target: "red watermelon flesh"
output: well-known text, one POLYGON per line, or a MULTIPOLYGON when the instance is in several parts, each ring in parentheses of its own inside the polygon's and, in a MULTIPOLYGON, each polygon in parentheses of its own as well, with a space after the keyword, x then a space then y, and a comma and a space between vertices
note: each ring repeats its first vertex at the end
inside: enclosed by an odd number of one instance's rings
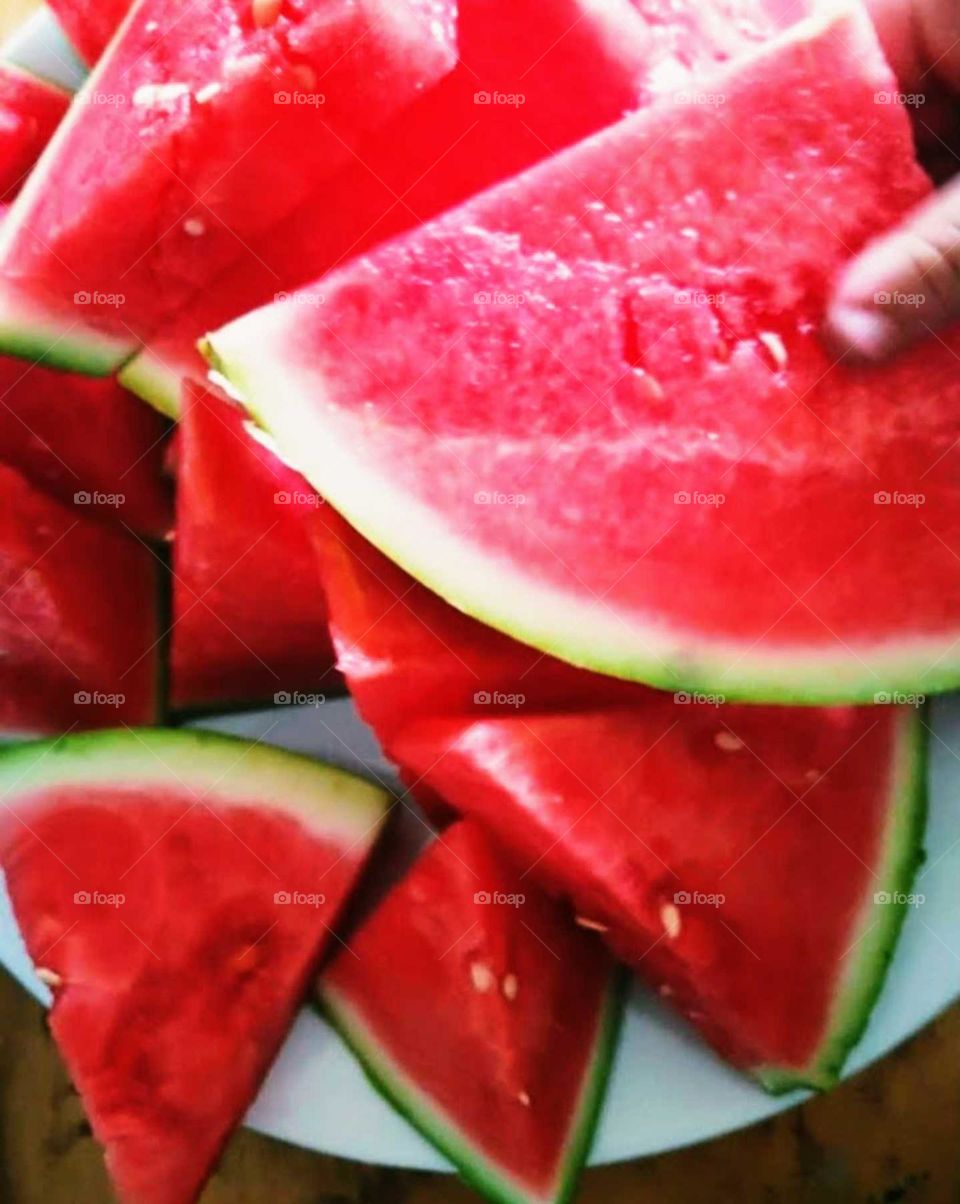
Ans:
POLYGON ((906 909, 893 901, 906 897, 921 855, 924 777, 920 719, 901 710, 794 711, 787 723, 762 708, 726 712, 695 704, 679 724, 672 696, 662 696, 645 708, 445 722, 407 730, 395 750, 408 771, 509 843, 515 855, 545 886, 570 898, 586 924, 602 932, 616 954, 652 984, 734 1065, 752 1072, 771 1090, 831 1086, 861 1034, 876 998, 906 909))
POLYGON ((486 1198, 510 1203, 567 1200, 587 1154, 612 1055, 620 1012, 619 974, 595 937, 574 926, 569 912, 524 879, 477 825, 464 821, 439 837, 357 933, 320 980, 323 1005, 376 1084, 486 1198))
POLYGON ((84 296, 84 320, 110 331, 145 333, 241 253, 249 237, 282 219, 318 184, 352 159, 359 139, 445 74, 455 62, 455 10, 450 0, 290 0, 282 6, 259 0, 218 0, 193 10, 171 0, 138 0, 81 92, 12 212, 0 243, 3 272, 56 305, 84 296))
POLYGON ((251 244, 251 251, 208 290, 204 290, 124 371, 125 384, 166 413, 175 412, 182 376, 204 377, 195 342, 208 331, 331 269, 614 121, 672 83, 677 86, 703 65, 769 33, 775 22, 757 0, 711 0, 710 4, 657 0, 639 6, 641 21, 625 0, 599 7, 588 0, 460 0, 458 29, 460 57, 457 69, 365 144, 357 162, 323 188, 286 222, 251 244))
POLYGON ((210 336, 210 355, 254 413, 321 492, 379 547, 453 604, 509 634, 578 665, 663 686, 697 687, 751 700, 870 701, 880 692, 946 689, 960 681, 960 395, 955 338, 920 348, 879 372, 830 362, 816 331, 830 279, 849 254, 926 192, 903 107, 874 103, 875 92, 893 83, 859 9, 811 20, 701 88, 709 103, 655 106, 310 286, 324 305, 274 304, 210 336))
POLYGON ((38 491, 13 469, 0 465, 0 733, 19 736, 60 733, 69 729, 155 722, 158 713, 159 565, 154 553, 127 534, 67 507, 38 491))
POLYGON ((798 1084, 829 1086, 866 1022, 898 933, 904 907, 873 904, 875 892, 907 892, 919 855, 923 821, 922 719, 910 708, 769 708, 734 706, 707 695, 671 695, 577 670, 486 628, 444 603, 384 558, 327 508, 318 516, 316 530, 338 660, 358 705, 414 787, 485 823, 533 879, 572 900, 586 923, 602 932, 613 950, 676 1006, 726 1058, 778 1089, 798 1084))
POLYGON ((455 716, 483 717, 492 713, 516 714, 515 695, 522 693, 525 707, 535 710, 576 710, 586 705, 626 704, 660 696, 644 687, 577 669, 515 641, 453 609, 387 559, 327 505, 314 516, 312 528, 330 613, 330 628, 338 662, 360 711, 391 752, 396 734, 417 721, 455 716))
POLYGON ((324 598, 306 520, 320 503, 306 482, 247 431, 243 412, 211 392, 188 386, 178 435, 176 537, 174 547, 173 617, 171 663, 171 704, 178 709, 271 700, 282 693, 317 692, 329 678, 333 661, 324 598))
POLYGON ((227 1138, 247 1110, 304 996, 338 912, 367 856, 388 800, 381 791, 340 771, 275 749, 205 733, 129 729, 18 747, 0 754, 0 855, 16 917, 37 971, 54 992, 51 1026, 124 1204, 193 1204, 227 1138))
POLYGON ((68 92, 10 63, 0 63, 0 204, 13 199, 67 111, 71 98, 68 92))
POLYGON ((812 0, 713 0, 708 4, 678 4, 673 0, 628 0, 649 29, 651 41, 657 45, 657 70, 651 75, 650 88, 653 97, 668 95, 676 91, 686 94, 697 91, 693 81, 709 72, 710 68, 741 56, 772 36, 806 17, 813 9, 812 0))
POLYGON ((93 379, 59 372, 11 358, 0 358, 0 460, 18 469, 36 485, 66 503, 158 539, 166 536, 172 524, 172 504, 169 484, 162 471, 166 423, 112 379, 93 379))
POLYGON ((96 63, 107 46, 131 6, 131 0, 50 0, 49 5, 77 53, 90 67, 96 63))

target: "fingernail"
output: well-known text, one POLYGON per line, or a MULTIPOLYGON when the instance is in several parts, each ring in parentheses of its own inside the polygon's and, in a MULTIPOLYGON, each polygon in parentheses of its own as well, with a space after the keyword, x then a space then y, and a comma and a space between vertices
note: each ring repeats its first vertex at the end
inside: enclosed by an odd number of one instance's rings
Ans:
POLYGON ((872 361, 881 360, 896 350, 903 343, 903 332, 893 318, 881 309, 840 304, 832 307, 827 316, 825 332, 830 344, 841 353, 872 361))

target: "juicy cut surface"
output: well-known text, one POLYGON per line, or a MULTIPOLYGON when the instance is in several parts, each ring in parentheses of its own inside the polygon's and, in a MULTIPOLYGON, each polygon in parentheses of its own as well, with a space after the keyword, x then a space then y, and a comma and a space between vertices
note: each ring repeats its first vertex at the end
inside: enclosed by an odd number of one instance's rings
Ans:
POLYGON ((718 696, 665 693, 572 668, 477 623, 419 585, 325 507, 314 524, 338 661, 358 706, 417 795, 479 820, 510 850, 527 877, 568 898, 622 959, 668 998, 731 1062, 756 1071, 773 1066, 791 1081, 827 1085, 835 1075, 870 1011, 899 928, 897 908, 873 905, 877 890, 906 890, 917 861, 922 824, 921 719, 908 708, 790 708, 729 705, 718 696))
POLYGON ((879 373, 833 364, 819 343, 818 324, 830 278, 849 254, 926 192, 902 108, 874 103, 874 92, 891 81, 870 30, 854 14, 807 26, 720 76, 698 103, 656 106, 313 285, 325 304, 262 309, 210 337, 211 355, 318 488, 371 539, 432 588, 478 618, 575 663, 660 684, 705 685, 753 697, 856 699, 910 683, 943 688, 958 672, 953 646, 960 595, 960 487, 956 469, 960 385, 953 346, 926 346, 879 373))
POLYGON ((278 9, 245 0, 219 0, 196 11, 165 0, 138 0, 88 82, 12 212, 0 249, 4 273, 58 302, 82 292, 90 298, 80 317, 141 334, 244 251, 246 239, 291 212, 315 184, 350 162, 357 140, 440 78, 455 64, 455 11, 446 0, 292 0, 278 9))
POLYGON ((434 841, 321 977, 320 992, 347 1038, 388 1091, 397 1090, 411 1115, 476 1183, 484 1178, 512 1185, 514 1194, 492 1194, 493 1199, 553 1201, 565 1198, 565 1189, 584 1158, 618 1020, 619 971, 594 935, 577 928, 568 909, 531 885, 478 824, 466 820, 449 828, 434 841))

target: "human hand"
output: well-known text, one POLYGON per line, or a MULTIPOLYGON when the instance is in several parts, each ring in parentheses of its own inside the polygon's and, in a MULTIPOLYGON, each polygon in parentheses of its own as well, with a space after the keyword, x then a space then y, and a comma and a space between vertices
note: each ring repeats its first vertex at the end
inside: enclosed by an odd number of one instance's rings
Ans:
MULTIPOLYGON (((829 342, 840 354, 867 361, 881 360, 960 317, 960 176, 956 176, 908 215, 899 227, 873 241, 840 273, 827 313, 824 331, 829 342), (897 304, 897 298, 910 297, 911 304, 897 304)), ((868 7, 902 91, 925 98, 914 110, 918 149, 943 165, 946 160, 951 176, 960 169, 960 154, 954 154, 949 128, 960 126, 960 7, 955 0, 868 0, 868 7)))

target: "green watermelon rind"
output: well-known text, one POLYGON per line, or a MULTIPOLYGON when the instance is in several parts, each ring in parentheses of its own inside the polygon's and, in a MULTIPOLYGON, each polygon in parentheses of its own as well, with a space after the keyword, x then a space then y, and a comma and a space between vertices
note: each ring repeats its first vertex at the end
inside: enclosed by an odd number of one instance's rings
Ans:
MULTIPOLYGON (((105 332, 83 322, 83 310, 79 305, 73 310, 62 299, 49 304, 41 294, 35 296, 29 283, 7 278, 0 286, 0 353, 61 370, 94 377, 114 375, 139 349, 142 343, 131 333, 130 338, 105 332)), ((15 240, 22 213, 28 212, 33 197, 48 187, 47 164, 54 163, 69 139, 76 124, 84 118, 85 99, 100 90, 100 78, 108 66, 109 54, 105 53, 84 82, 68 111, 0 226, 0 264, 15 240)), ((111 48, 134 18, 134 4, 114 35, 111 48)), ((78 293, 85 292, 83 282, 78 279, 78 293)))
POLYGON ((723 644, 692 632, 675 631, 617 614, 601 603, 593 611, 584 599, 564 594, 471 545, 449 529, 439 514, 394 485, 390 479, 363 459, 363 422, 337 422, 331 406, 301 405, 297 371, 270 350, 275 341, 294 336, 292 307, 260 310, 207 336, 200 345, 203 354, 257 423, 274 438, 284 459, 292 456, 301 472, 360 533, 406 571, 459 610, 517 640, 578 667, 670 691, 681 690, 722 694, 727 700, 805 705, 873 704, 884 694, 945 692, 960 686, 960 628, 934 639, 909 637, 875 647, 838 645, 839 652, 818 653, 810 649, 755 655, 748 645, 723 644))
POLYGON ((0 72, 6 75, 16 76, 27 82, 40 88, 49 93, 69 102, 73 95, 72 90, 51 79, 34 69, 14 61, 10 58, 0 56, 0 72))
POLYGON ((211 805, 250 806, 257 809, 274 808, 304 820, 313 829, 331 839, 339 837, 351 845, 366 836, 372 842, 390 804, 388 792, 358 776, 325 763, 269 745, 209 731, 157 728, 126 728, 73 734, 42 741, 0 747, 0 802, 9 807, 17 796, 35 796, 41 806, 45 787, 64 786, 180 785, 211 805))
POLYGON ((901 719, 903 728, 898 735, 890 818, 882 859, 875 878, 868 884, 869 896, 864 902, 860 924, 861 938, 850 946, 858 952, 848 962, 833 1008, 833 1015, 827 1032, 814 1058, 806 1068, 758 1067, 752 1072, 769 1093, 777 1095, 805 1087, 826 1091, 836 1083, 850 1053, 862 1037, 881 992, 908 912, 908 903, 875 903, 874 894, 908 895, 925 856, 923 845, 928 805, 927 771, 929 732, 922 710, 901 719), (871 917, 882 907, 879 921, 871 925, 871 917))
POLYGON ((495 1204, 567 1204, 572 1199, 595 1136, 622 1027, 626 997, 626 974, 618 967, 611 970, 611 979, 600 1016, 593 1059, 583 1084, 576 1122, 572 1128, 565 1157, 559 1171, 555 1192, 548 1196, 533 1196, 518 1183, 498 1171, 484 1154, 475 1148, 451 1120, 445 1117, 379 1046, 375 1038, 347 1000, 321 981, 318 1008, 345 1042, 373 1087, 419 1132, 451 1162, 463 1180, 495 1204))
POLYGON ((139 352, 122 367, 118 375, 119 383, 157 411, 173 421, 179 420, 181 410, 180 393, 182 378, 178 372, 161 361, 149 346, 139 352))
POLYGON ((138 343, 131 337, 130 341, 96 331, 82 322, 82 310, 68 311, 66 307, 48 308, 12 280, 3 280, 0 284, 0 353, 29 362, 64 371, 97 378, 112 375, 137 351, 138 343))

